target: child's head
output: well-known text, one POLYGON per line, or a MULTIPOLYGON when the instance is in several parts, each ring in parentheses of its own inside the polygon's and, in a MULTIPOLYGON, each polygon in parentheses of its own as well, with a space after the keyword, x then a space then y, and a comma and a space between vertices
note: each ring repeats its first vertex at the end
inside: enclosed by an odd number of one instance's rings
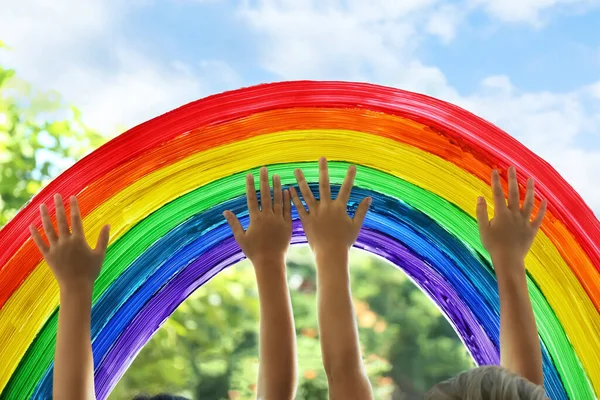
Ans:
POLYGON ((133 400, 189 400, 187 399, 179 396, 175 396, 167 394, 160 394, 158 395, 152 396, 144 395, 140 395, 136 396, 133 400))
POLYGON ((506 399, 517 400, 543 400, 547 399, 543 388, 503 368, 496 366, 485 366, 470 370, 439 384, 434 387, 426 394, 425 398, 432 400, 502 400, 506 399))

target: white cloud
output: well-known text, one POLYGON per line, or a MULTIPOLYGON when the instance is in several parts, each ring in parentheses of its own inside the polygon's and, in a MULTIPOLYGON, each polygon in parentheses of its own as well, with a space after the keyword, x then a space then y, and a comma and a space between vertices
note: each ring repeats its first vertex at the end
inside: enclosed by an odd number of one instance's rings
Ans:
MULTIPOLYGON (((422 42, 432 35, 445 42, 453 41, 459 25, 474 8, 480 8, 501 20, 537 23, 543 13, 557 9, 595 6, 600 0, 466 0, 462 3, 451 3, 440 0, 376 0, 368 2, 361 0, 257 0, 243 2, 238 11, 239 19, 260 36, 260 66, 276 75, 278 79, 335 79, 367 81, 425 93, 460 105, 500 126, 551 163, 596 209, 600 209, 600 182, 595 178, 600 172, 597 149, 580 143, 597 143, 600 136, 600 81, 565 93, 536 92, 527 93, 514 86, 507 76, 488 76, 473 93, 460 93, 448 82, 443 72, 434 65, 427 65, 418 57, 422 42)), ((15 49, 10 52, 0 52, 0 64, 15 66, 21 76, 39 87, 57 89, 71 102, 82 108, 86 121, 106 132, 116 124, 133 125, 192 100, 221 89, 241 86, 245 83, 228 65, 218 60, 206 60, 198 65, 188 65, 176 60, 158 60, 139 50, 121 33, 121 27, 137 8, 145 5, 145 0, 120 1, 116 0, 57 0, 50 2, 43 0, 6 1, 0 14, 0 38, 15 49)))
MULTIPOLYGON (((418 45, 428 33, 449 41, 454 33, 454 26, 432 28, 437 17, 441 20, 446 6, 435 2, 412 3, 409 9, 393 12, 384 6, 370 5, 369 11, 353 4, 344 7, 334 0, 320 2, 319 5, 304 2, 298 7, 287 1, 271 1, 244 6, 240 13, 242 20, 262 35, 262 65, 282 79, 335 79, 368 81, 428 94, 457 104, 492 122, 508 132, 553 165, 596 210, 600 210, 600 182, 594 177, 600 174, 600 154, 595 150, 585 149, 578 144, 581 140, 598 141, 600 134, 600 82, 565 93, 536 92, 532 93, 522 92, 505 76, 490 76, 483 80, 477 90, 469 94, 461 94, 448 83, 442 71, 434 66, 425 65, 418 57, 418 45), (430 21, 423 30, 422 21, 430 21)), ((528 7, 540 11, 551 6, 542 1, 528 7)), ((456 21, 463 17, 457 14, 456 21)))
POLYGON ((117 68, 115 72, 80 64, 69 64, 64 72, 52 83, 68 98, 81 108, 86 122, 104 132, 114 129, 114 124, 123 124, 130 127, 197 98, 202 92, 200 83, 191 71, 176 63, 166 64, 154 64, 151 60, 126 48, 114 49, 117 68))
POLYGON ((600 1, 596 0, 470 0, 471 4, 482 8, 491 15, 505 22, 514 22, 527 23, 537 27, 541 26, 543 22, 543 16, 545 12, 558 9, 566 11, 579 11, 600 5, 600 1))
POLYGON ((590 85, 589 90, 591 94, 592 95, 596 98, 600 100, 600 82, 597 82, 597 83, 590 85))
POLYGON ((357 0, 342 2, 336 0, 308 1, 299 2, 287 0, 275 1, 260 1, 252 6, 247 2, 239 11, 240 19, 265 37, 266 41, 262 43, 262 67, 288 80, 309 76, 314 79, 335 79, 389 81, 391 77, 402 78, 396 75, 403 67, 412 61, 412 55, 419 45, 421 24, 429 21, 429 29, 446 38, 454 33, 451 27, 436 26, 435 15, 439 1, 435 0, 388 1, 382 0, 367 2, 357 0))
POLYGON ((450 100, 499 126, 551 164, 580 194, 596 210, 600 210, 600 182, 596 177, 600 171, 600 150, 583 148, 579 141, 597 142, 600 137, 600 120, 597 113, 600 109, 600 102, 592 99, 587 87, 564 93, 537 92, 533 93, 522 92, 514 86, 506 76, 495 76, 482 81, 481 89, 470 95, 458 97, 450 100))
POLYGON ((429 34, 437 36, 445 43, 451 42, 455 37, 459 23, 464 19, 466 12, 464 8, 456 5, 444 4, 438 8, 438 9, 431 13, 427 20, 425 29, 429 34))
POLYGON ((237 83, 237 76, 229 67, 218 61, 207 61, 200 65, 186 65, 176 60, 159 60, 146 55, 130 42, 122 32, 122 26, 135 10, 146 5, 144 0, 121 1, 113 0, 54 0, 50 2, 43 0, 4 1, 0 15, 0 38, 14 50, 0 52, 0 62, 15 68, 21 77, 32 82, 37 88, 58 90, 67 102, 75 104, 80 108, 87 123, 105 133, 114 133, 121 126, 130 127, 188 102, 212 93, 216 81, 227 87, 237 83))
POLYGON ((589 125, 589 114, 584 105, 590 100, 584 88, 568 93, 537 92, 531 93, 523 92, 514 87, 507 76, 493 76, 482 81, 480 89, 471 95, 459 97, 453 100, 458 104, 492 121, 518 138, 523 138, 527 145, 534 148, 563 148, 573 142, 578 134, 587 134, 600 133, 600 126, 589 125))

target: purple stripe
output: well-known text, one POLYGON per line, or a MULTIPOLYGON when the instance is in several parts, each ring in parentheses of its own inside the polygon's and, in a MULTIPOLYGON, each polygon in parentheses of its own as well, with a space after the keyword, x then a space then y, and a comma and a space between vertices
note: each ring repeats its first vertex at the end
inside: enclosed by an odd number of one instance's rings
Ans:
MULTIPOLYGON (((153 296, 122 333, 109 351, 96 372, 96 391, 98 399, 104 400, 112 390, 142 348, 175 310, 188 296, 222 270, 244 258, 234 240, 230 237, 192 262, 179 274, 159 290, 153 296)), ((496 348, 467 306, 448 282, 447 282, 429 266, 393 239, 375 231, 363 229, 356 246, 385 259, 400 267, 423 290, 430 296, 453 326, 478 364, 498 364, 499 354, 496 348)), ((294 243, 305 243, 305 238, 299 221, 294 221, 294 243)))

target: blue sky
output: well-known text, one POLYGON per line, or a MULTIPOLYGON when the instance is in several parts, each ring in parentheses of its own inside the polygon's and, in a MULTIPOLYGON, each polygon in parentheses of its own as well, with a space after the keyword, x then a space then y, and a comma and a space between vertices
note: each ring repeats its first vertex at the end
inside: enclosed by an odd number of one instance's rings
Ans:
MULTIPOLYGON (((475 12, 457 28, 456 40, 445 43, 434 37, 427 37, 417 52, 423 60, 440 68, 454 87, 465 93, 474 90, 480 81, 488 75, 505 74, 510 76, 512 81, 523 90, 534 90, 566 91, 600 79, 600 7, 584 12, 576 9, 564 11, 564 15, 553 10, 544 14, 544 25, 538 27, 522 22, 504 23, 483 12, 475 12)), ((224 60, 235 68, 250 83, 278 80, 277 76, 260 68, 259 52, 261 35, 246 28, 235 11, 237 1, 225 1, 191 2, 162 2, 153 7, 141 9, 130 22, 126 29, 127 35, 147 44, 149 48, 158 57, 178 58, 190 63, 199 62, 205 55, 224 60)))
POLYGON ((264 82, 298 79, 361 80, 424 93, 458 104, 503 128, 553 165, 595 209, 600 209, 600 124, 600 0, 201 0, 4 0, 0 14, 0 36, 13 50, 0 52, 0 64, 13 66, 20 76, 40 88, 58 90, 68 102, 79 106, 87 123, 110 136, 185 103, 218 92, 264 82))
POLYGON ((548 25, 538 29, 524 24, 503 24, 492 21, 486 16, 479 13, 472 17, 469 24, 459 29, 458 39, 446 45, 435 40, 430 40, 424 52, 424 59, 442 69, 451 83, 462 91, 467 92, 474 90, 478 82, 486 76, 492 74, 507 74, 521 90, 532 91, 546 90, 553 91, 566 91, 600 79, 600 9, 586 14, 570 15, 554 18, 548 25), (486 32, 488 23, 495 27, 486 32), (465 74, 465 64, 469 72, 465 74))

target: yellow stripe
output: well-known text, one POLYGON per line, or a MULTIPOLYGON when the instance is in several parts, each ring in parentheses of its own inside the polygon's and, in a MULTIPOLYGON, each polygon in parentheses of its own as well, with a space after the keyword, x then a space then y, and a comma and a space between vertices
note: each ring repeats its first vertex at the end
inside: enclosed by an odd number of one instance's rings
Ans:
MULTIPOLYGON (((90 233, 90 242, 94 243, 103 224, 108 223, 112 226, 113 241, 150 213, 178 197, 214 180, 261 165, 290 162, 312 161, 321 156, 366 166, 384 171, 428 190, 456 205, 474 218, 477 195, 484 195, 488 201, 492 200, 490 189, 485 183, 451 163, 416 148, 377 136, 353 131, 333 130, 313 130, 280 132, 256 137, 196 154, 148 175, 102 204, 84 219, 84 225, 90 233)), ((574 275, 547 236, 541 231, 526 262, 528 269, 557 315, 597 392, 600 387, 600 342, 596 340, 600 335, 600 318, 592 303, 574 275)), ((34 337, 58 304, 58 289, 46 263, 42 262, 18 289, 0 311, 0 341, 5 347, 0 367, 0 391, 4 388, 34 337)))

